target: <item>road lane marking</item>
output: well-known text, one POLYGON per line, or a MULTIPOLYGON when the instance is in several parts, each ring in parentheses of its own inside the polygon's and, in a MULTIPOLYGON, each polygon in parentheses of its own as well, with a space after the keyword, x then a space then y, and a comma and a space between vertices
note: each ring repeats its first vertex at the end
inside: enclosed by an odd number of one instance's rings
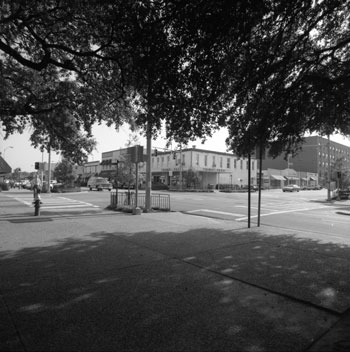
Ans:
MULTIPOLYGON (((44 202, 41 206, 41 209, 57 209, 62 208, 60 209, 69 208, 78 208, 87 207, 91 208, 91 206, 86 204, 80 204, 62 205, 51 205, 45 206, 45 204, 44 202)), ((98 208, 98 206, 93 206, 94 208, 98 208)))
POLYGON ((79 204, 83 204, 88 206, 95 207, 99 208, 100 207, 92 204, 93 203, 88 203, 83 201, 73 200, 68 198, 62 197, 58 197, 64 200, 68 200, 67 201, 76 203, 77 201, 79 204))
POLYGON ((214 213, 223 215, 238 216, 244 216, 244 214, 231 213, 227 212, 218 211, 206 209, 196 209, 198 210, 187 211, 187 213, 205 212, 214 213))
POLYGON ((32 202, 25 201, 25 200, 20 198, 10 197, 13 198, 15 200, 20 202, 26 205, 31 206, 32 204, 32 202))
MULTIPOLYGON (((276 215, 280 214, 298 212, 302 212, 312 210, 322 209, 325 208, 329 208, 329 206, 323 206, 321 207, 312 208, 294 209, 281 211, 277 211, 275 212, 262 214, 260 215, 261 217, 264 216, 276 215)), ((245 217, 241 218, 235 220, 237 221, 243 221, 248 219, 248 217, 245 217)), ((254 215, 249 218, 256 218, 259 216, 257 215, 254 215)))

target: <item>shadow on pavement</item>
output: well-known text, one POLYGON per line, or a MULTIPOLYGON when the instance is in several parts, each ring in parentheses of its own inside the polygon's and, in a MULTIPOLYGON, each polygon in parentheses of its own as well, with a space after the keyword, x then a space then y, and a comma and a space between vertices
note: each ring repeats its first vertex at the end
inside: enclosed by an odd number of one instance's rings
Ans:
POLYGON ((298 238, 293 235, 269 236, 257 232, 243 230, 233 231, 202 228, 179 233, 171 232, 116 233, 96 232, 80 238, 72 237, 59 240, 54 244, 0 252, 1 278, 1 295, 8 318, 1 322, 1 350, 135 350, 196 351, 200 350, 241 351, 304 351, 333 326, 350 306, 349 260, 350 247, 298 238))

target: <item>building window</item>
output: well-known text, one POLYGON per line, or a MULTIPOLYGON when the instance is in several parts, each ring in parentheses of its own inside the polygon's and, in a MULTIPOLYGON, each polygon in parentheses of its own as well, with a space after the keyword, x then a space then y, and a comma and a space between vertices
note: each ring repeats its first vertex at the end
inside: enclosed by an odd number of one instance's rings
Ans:
POLYGON ((182 164, 185 165, 185 154, 182 154, 182 164))
POLYGON ((212 167, 216 167, 215 155, 214 157, 213 155, 212 160, 212 167))
POLYGON ((255 164, 253 160, 252 162, 252 170, 254 170, 255 166, 255 164))
POLYGON ((224 158, 220 157, 220 168, 224 167, 223 166, 223 159, 224 158))
POLYGON ((231 168, 230 164, 231 166, 231 159, 229 158, 227 158, 227 169, 230 169, 231 168))
POLYGON ((207 161, 208 157, 206 154, 204 157, 204 165, 207 166, 207 161))
POLYGON ((167 159, 167 165, 169 165, 170 161, 170 156, 168 154, 167 159))
POLYGON ((164 161, 164 157, 162 155, 161 159, 161 163, 163 166, 164 161))
POLYGON ((238 168, 237 167, 237 161, 238 160, 234 159, 234 169, 238 168))
POLYGON ((246 164, 246 168, 248 171, 249 167, 249 161, 247 159, 246 164))
POLYGON ((199 155, 197 152, 196 157, 196 165, 199 165, 199 155))
POLYGON ((242 171, 243 167, 243 161, 241 158, 240 163, 240 168, 242 171))

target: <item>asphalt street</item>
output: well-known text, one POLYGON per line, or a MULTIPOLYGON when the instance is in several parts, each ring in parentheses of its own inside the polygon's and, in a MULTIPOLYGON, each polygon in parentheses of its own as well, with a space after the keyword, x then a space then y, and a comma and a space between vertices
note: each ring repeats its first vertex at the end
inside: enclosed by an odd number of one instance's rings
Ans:
MULTIPOLYGON (((243 228, 241 222, 175 212, 134 215, 84 207, 75 212, 55 213, 34 217, 28 205, 3 192, 0 195, 0 207, 1 321, 0 350, 45 351, 72 350, 167 351, 348 351, 350 347, 349 331, 350 327, 350 238, 328 236, 325 232, 294 230, 271 226, 243 228)), ((343 219, 350 219, 350 201, 340 203, 344 210, 343 219)))

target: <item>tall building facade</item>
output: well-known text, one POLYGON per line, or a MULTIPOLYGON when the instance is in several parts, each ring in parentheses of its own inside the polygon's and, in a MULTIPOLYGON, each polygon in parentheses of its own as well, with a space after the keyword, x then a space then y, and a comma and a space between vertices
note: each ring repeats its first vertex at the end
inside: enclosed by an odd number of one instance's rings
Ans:
POLYGON ((319 183, 326 187, 328 171, 333 172, 336 164, 341 165, 341 171, 350 170, 350 147, 329 140, 319 136, 309 136, 311 137, 306 137, 301 149, 295 157, 289 156, 286 161, 284 155, 279 156, 275 159, 269 158, 264 159, 262 165, 264 169, 270 168, 275 169, 287 169, 291 168, 299 172, 306 172, 318 174, 319 183))

